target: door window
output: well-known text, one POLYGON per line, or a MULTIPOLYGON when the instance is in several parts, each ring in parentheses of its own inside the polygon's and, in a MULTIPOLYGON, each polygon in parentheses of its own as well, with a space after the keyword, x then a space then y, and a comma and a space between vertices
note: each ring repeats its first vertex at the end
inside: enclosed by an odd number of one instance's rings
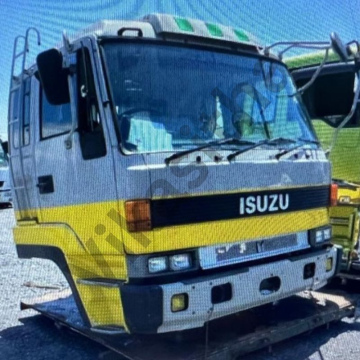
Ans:
POLYGON ((61 135, 70 132, 72 124, 70 102, 65 104, 57 105, 53 105, 48 102, 46 98, 45 94, 43 90, 41 90, 41 139, 46 139, 55 136, 61 135))
POLYGON ((18 101, 19 103, 19 98, 20 88, 17 89, 11 93, 10 98, 10 120, 12 123, 12 138, 13 148, 18 148, 19 146, 19 106, 18 101))

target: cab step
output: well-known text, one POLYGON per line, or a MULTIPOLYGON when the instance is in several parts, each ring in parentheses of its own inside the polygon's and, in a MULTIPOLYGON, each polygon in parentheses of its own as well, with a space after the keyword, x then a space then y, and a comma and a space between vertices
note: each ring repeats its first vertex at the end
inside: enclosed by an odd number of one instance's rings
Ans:
POLYGON ((97 286, 106 287, 117 288, 124 283, 124 281, 115 279, 94 278, 85 278, 83 279, 77 279, 77 284, 92 286, 97 286))

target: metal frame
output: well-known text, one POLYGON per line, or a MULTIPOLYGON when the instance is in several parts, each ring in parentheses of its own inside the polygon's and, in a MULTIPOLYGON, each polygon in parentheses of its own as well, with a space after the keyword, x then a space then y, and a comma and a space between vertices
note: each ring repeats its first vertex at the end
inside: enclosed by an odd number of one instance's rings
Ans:
POLYGON ((281 46, 288 45, 287 47, 278 53, 279 60, 280 58, 281 60, 283 54, 289 50, 295 47, 303 48, 306 49, 310 49, 325 50, 330 48, 331 46, 330 42, 326 42, 306 41, 279 41, 281 42, 277 42, 265 47, 263 51, 265 56, 269 56, 270 54, 270 49, 271 49, 277 46, 281 46))
POLYGON ((335 291, 328 290, 324 292, 304 292, 292 297, 282 300, 276 305, 259 307, 254 310, 242 312, 236 315, 218 320, 211 321, 203 328, 176 333, 136 336, 123 333, 120 328, 89 328, 81 320, 70 291, 66 290, 60 292, 47 294, 41 298, 21 303, 21 310, 33 309, 52 320, 58 328, 65 327, 103 345, 109 349, 129 360, 171 359, 178 360, 186 359, 191 360, 234 360, 240 356, 265 348, 271 352, 272 345, 295 336, 339 320, 345 317, 355 317, 357 312, 357 296, 335 291))

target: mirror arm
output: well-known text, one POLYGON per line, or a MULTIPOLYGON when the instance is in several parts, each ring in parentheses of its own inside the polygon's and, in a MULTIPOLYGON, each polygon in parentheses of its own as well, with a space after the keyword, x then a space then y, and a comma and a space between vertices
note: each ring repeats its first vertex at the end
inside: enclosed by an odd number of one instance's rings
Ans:
POLYGON ((329 52, 329 48, 327 48, 325 54, 325 55, 320 65, 315 72, 309 81, 295 92, 294 94, 289 95, 289 97, 296 96, 294 95, 301 94, 306 90, 314 83, 318 76, 321 71, 325 65, 328 58, 329 52))
POLYGON ((348 114, 340 124, 335 130, 331 143, 331 144, 328 150, 326 150, 326 155, 330 154, 337 140, 338 135, 340 131, 348 122, 352 117, 354 114, 356 109, 359 102, 360 88, 360 71, 357 71, 356 75, 357 77, 357 85, 356 90, 354 96, 354 98, 350 112, 348 114))
POLYGON ((288 45, 288 47, 287 47, 279 53, 280 56, 292 48, 295 47, 310 49, 314 49, 323 50, 329 48, 330 45, 329 42, 324 42, 298 41, 280 41, 282 42, 277 42, 265 47, 263 51, 265 56, 269 56, 270 54, 270 49, 271 49, 277 46, 281 46, 288 45))
POLYGON ((358 41, 357 40, 353 40, 349 42, 346 45, 346 46, 349 56, 352 55, 357 56, 355 55, 360 53, 360 45, 358 41), (353 53, 351 49, 351 45, 352 45, 355 44, 357 48, 357 50, 355 54, 353 53))
POLYGON ((65 30, 64 30, 62 34, 63 45, 65 52, 64 60, 65 64, 64 65, 65 67, 69 67, 70 65, 68 58, 68 57, 71 52, 73 48, 72 44, 71 44, 69 39, 65 30))
POLYGON ((320 46, 302 45, 298 45, 294 44, 290 46, 289 46, 278 53, 278 55, 280 58, 281 61, 282 59, 282 55, 289 50, 295 47, 304 49, 308 49, 313 50, 313 49, 318 50, 326 50, 330 48, 329 44, 328 44, 324 46, 320 46))

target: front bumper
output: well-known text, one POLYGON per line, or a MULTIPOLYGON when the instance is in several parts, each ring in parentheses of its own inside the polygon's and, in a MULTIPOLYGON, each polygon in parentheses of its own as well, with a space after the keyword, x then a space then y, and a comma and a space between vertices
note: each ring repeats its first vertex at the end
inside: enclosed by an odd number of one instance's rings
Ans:
POLYGON ((12 193, 10 189, 1 189, 0 192, 0 203, 12 203, 13 199, 12 198, 12 193))
POLYGON ((305 290, 316 290, 326 285, 327 281, 337 273, 339 268, 339 261, 342 255, 342 248, 333 247, 293 258, 231 271, 224 273, 163 285, 130 285, 124 284, 121 288, 121 296, 127 328, 132 333, 160 333, 190 329, 202 326, 208 321, 261 305, 279 300, 305 290), (224 302, 213 304, 211 293, 214 288, 230 283, 231 289, 231 298, 224 302), (178 312, 171 312, 171 299, 175 294, 188 293, 188 306, 186 310, 178 312), (259 291, 263 280, 277 277, 280 281, 280 287, 273 291, 259 291), (309 278, 304 278, 304 269, 309 263, 314 270, 313 276, 309 278), (330 271, 325 270, 328 257, 333 257, 333 265, 330 271))

